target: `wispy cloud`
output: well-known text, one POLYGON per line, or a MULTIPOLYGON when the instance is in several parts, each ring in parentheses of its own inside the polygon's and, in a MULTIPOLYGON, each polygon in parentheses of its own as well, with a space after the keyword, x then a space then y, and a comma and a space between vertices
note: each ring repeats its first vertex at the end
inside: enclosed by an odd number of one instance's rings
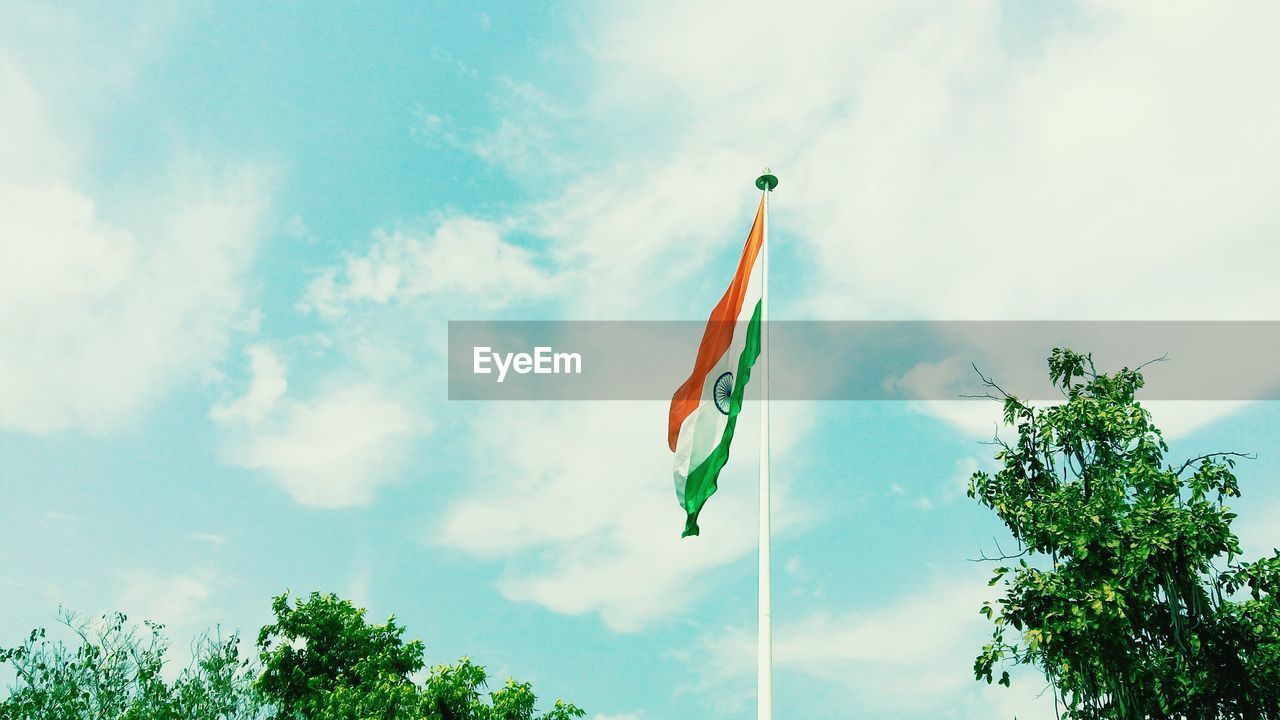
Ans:
MULTIPOLYGON (((626 147, 609 147, 611 162, 568 184, 560 200, 549 201, 547 234, 592 267, 585 273, 625 297, 647 297, 643 283, 655 277, 647 258, 682 258, 661 277, 675 285, 707 258, 701 248, 722 232, 752 174, 768 161, 782 174, 773 215, 778 243, 792 249, 805 279, 804 295, 784 302, 813 318, 1265 318, 1280 296, 1268 275, 1280 250, 1266 241, 1280 225, 1280 212, 1262 189, 1280 184, 1280 170, 1265 152, 1280 116, 1280 99, 1258 93, 1280 64, 1264 25, 1204 5, 1171 14, 1160 4, 1079 3, 1070 24, 1045 15, 1042 27, 1017 28, 1038 41, 1011 44, 1002 4, 991 2, 947 6, 893 2, 791 6, 755 2, 729 18, 711 1, 668 6, 631 6, 595 16, 582 40, 595 63, 582 121, 629 133, 626 147), (761 48, 759 63, 744 62, 744 48, 761 48), (1202 272, 1224 262, 1232 272, 1202 272)), ((576 161, 583 169, 600 166, 588 149, 576 161)), ((1256 2, 1249 12, 1270 18, 1277 8, 1256 2)))
POLYGON ((288 397, 284 366, 270 348, 250 347, 252 378, 244 394, 212 407, 211 416, 226 434, 228 461, 248 468, 265 470, 299 503, 327 509, 369 503, 376 486, 394 476, 408 438, 426 429, 425 423, 398 400, 368 382, 337 382, 306 401, 288 397))
POLYGON ((211 593, 212 578, 207 574, 184 573, 173 575, 163 575, 150 572, 136 571, 124 575, 123 588, 117 607, 138 622, 148 620, 164 624, 178 631, 203 631, 198 626, 209 620, 208 616, 213 614, 208 606, 211 593))
MULTIPOLYGON (((572 406, 537 407, 525 404, 507 405, 482 414, 475 422, 475 483, 470 492, 449 509, 433 540, 483 559, 503 559, 506 569, 498 583, 503 594, 512 600, 531 601, 565 614, 598 613, 610 627, 632 632, 673 611, 671 597, 697 597, 711 588, 708 571, 744 557, 756 547, 756 495, 755 472, 758 451, 751 414, 744 415, 742 438, 738 439, 719 491, 702 515, 703 536, 682 540, 683 515, 674 498, 670 455, 656 428, 662 427, 666 408, 657 403, 585 403, 572 406)), ((785 476, 776 489, 775 526, 784 533, 803 511, 788 496, 785 476)), ((775 458, 785 453, 790 440, 778 438, 775 458)))
POLYGON ((375 231, 373 242, 366 253, 350 256, 342 266, 326 269, 312 282, 300 306, 303 310, 314 310, 324 318, 337 319, 353 305, 443 301, 462 302, 492 310, 514 301, 545 297, 556 287, 548 271, 539 267, 533 252, 509 242, 505 236, 508 229, 500 224, 464 216, 450 216, 440 221, 433 232, 422 233, 405 230, 375 231))
POLYGON ((213 533, 203 532, 197 532, 191 533, 186 536, 188 540, 205 544, 215 547, 219 547, 223 546, 228 542, 225 536, 213 533))
MULTIPOLYGON (((943 361, 920 363, 899 377, 890 379, 889 384, 902 392, 906 398, 929 398, 952 397, 956 400, 910 400, 913 410, 946 422, 961 431, 977 438, 990 438, 995 435, 1009 436, 1013 429, 1003 423, 1003 403, 995 399, 958 399, 963 395, 998 393, 983 386, 971 363, 979 362, 984 373, 993 375, 993 381, 1002 382, 1000 369, 1009 369, 1011 358, 991 355, 981 359, 954 356, 943 361)), ((1184 437, 1248 407, 1252 403, 1243 401, 1177 400, 1149 400, 1142 403, 1168 438, 1184 437)), ((1030 367, 1039 372, 1044 363, 1025 359, 1016 371, 1023 378, 1030 367)), ((1045 407, 1062 401, 1052 399, 1026 401, 1033 406, 1045 407)), ((1011 386, 1005 390, 1026 399, 1026 388, 1011 386)), ((1193 360, 1179 369, 1183 373, 1194 373, 1198 369, 1193 360)), ((1099 371, 1106 372, 1112 370, 1103 366, 1099 371)), ((1171 382, 1176 386, 1179 380, 1175 379, 1171 382)))
POLYGON ((0 114, 7 119, 0 137, 0 428, 36 433, 71 428, 110 432, 182 381, 193 381, 223 355, 235 331, 252 318, 245 278, 257 246, 273 183, 270 171, 250 163, 214 163, 194 154, 176 153, 139 180, 134 193, 116 193, 108 203, 82 187, 77 170, 86 149, 57 128, 50 115, 49 99, 0 48, 0 114))
MULTIPOLYGON (((858 611, 810 613, 775 627, 773 659, 780 681, 791 683, 796 676, 818 681, 824 693, 812 698, 812 709, 854 708, 883 717, 947 717, 972 719, 1013 716, 1028 720, 1055 717, 1051 693, 1041 694, 1045 683, 1032 673, 1020 674, 1010 689, 976 684, 972 677, 972 660, 984 641, 984 621, 976 612, 982 601, 992 594, 981 578, 928 581, 917 593, 858 611)), ((688 659, 697 685, 690 689, 713 705, 745 705, 754 695, 756 636, 754 628, 725 628, 702 637, 701 650, 688 659)))
POLYGON ((252 317, 244 297, 243 276, 255 245, 263 205, 262 184, 251 175, 239 175, 153 205, 155 227, 134 232, 100 219, 91 198, 66 185, 0 186, 0 328, 0 426, 34 433, 76 427, 105 432, 147 405, 179 381, 196 379, 224 353, 233 331, 252 317))

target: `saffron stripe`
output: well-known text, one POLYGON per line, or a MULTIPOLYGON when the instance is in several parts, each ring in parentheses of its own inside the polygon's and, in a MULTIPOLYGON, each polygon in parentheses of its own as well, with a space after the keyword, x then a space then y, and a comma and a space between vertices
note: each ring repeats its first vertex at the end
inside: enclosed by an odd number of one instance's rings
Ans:
POLYGON ((681 425, 700 403, 706 378, 728 349, 732 341, 736 322, 742 310, 749 279, 763 241, 763 218, 764 202, 763 197, 747 239, 735 274, 728 288, 712 312, 708 320, 691 375, 673 395, 669 413, 668 441, 670 449, 675 452, 681 425))

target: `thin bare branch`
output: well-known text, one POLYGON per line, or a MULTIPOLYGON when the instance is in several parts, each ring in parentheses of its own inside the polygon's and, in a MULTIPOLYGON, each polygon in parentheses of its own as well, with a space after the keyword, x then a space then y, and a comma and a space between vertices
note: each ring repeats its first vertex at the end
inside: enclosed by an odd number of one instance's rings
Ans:
POLYGON ((1243 453, 1227 451, 1210 453, 1189 459, 1174 474, 1179 475, 1195 463, 1213 459, 1220 457, 1236 457, 1251 460, 1257 460, 1256 454, 1248 453, 1243 453))
POLYGON ((1168 353, 1166 352, 1160 356, 1147 361, 1135 367, 1133 371, 1140 371, 1149 365, 1159 362, 1167 361, 1168 357, 1168 353))
MULTIPOLYGON (((980 557, 966 559, 970 562, 981 562, 1002 561, 1031 556, 1031 549, 1022 547, 1019 552, 1010 554, 1005 552, 997 539, 993 537, 993 542, 995 543, 998 554, 994 556, 988 556, 984 551, 980 551, 980 557)), ((1021 548, 1021 541, 1019 545, 1021 548)))

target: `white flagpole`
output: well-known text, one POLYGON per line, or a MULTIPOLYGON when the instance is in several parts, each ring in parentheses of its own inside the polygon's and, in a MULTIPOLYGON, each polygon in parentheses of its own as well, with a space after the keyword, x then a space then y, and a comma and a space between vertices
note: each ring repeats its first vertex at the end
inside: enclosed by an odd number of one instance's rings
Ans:
POLYGON ((761 268, 762 272, 761 340, 760 369, 761 389, 759 523, 759 573, 758 666, 758 720, 772 720, 772 670, 770 529, 769 433, 770 379, 768 314, 769 310, 768 280, 769 276, 768 195, 777 184, 777 179, 766 167, 764 173, 756 181, 756 186, 763 191, 763 235, 761 268))

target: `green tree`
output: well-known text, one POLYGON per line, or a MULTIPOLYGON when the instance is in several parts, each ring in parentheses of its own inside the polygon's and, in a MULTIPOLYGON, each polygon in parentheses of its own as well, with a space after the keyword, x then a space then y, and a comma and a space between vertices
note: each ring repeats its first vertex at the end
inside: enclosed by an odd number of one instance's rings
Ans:
POLYGON ((505 686, 486 695, 487 673, 469 659, 432 668, 422 685, 413 678, 424 666, 422 642, 403 640, 404 630, 391 617, 385 625, 367 624, 364 611, 335 595, 314 593, 290 603, 287 593, 273 599, 274 622, 262 628, 257 639, 261 666, 239 656, 239 638, 201 637, 192 645, 193 661, 169 683, 163 674, 168 646, 159 624, 130 627, 124 614, 110 614, 91 624, 62 611, 58 617, 74 639, 71 645, 49 639, 44 629, 33 630, 21 645, 0 649, 0 665, 8 665, 15 679, 0 703, 0 720, 418 720, 535 720, 574 720, 586 715, 579 707, 558 700, 542 715, 535 715, 536 698, 530 684, 508 680, 505 686))
POLYGON ((996 560, 1017 560, 996 569, 990 584, 1003 584, 1004 595, 995 604, 985 603, 981 612, 994 623, 993 636, 974 663, 976 678, 1010 684, 1005 665, 1032 665, 1047 675, 1070 720, 1176 718, 1280 718, 1280 555, 1244 564, 1226 499, 1240 496, 1234 466, 1236 453, 1215 451, 1174 466, 1165 463, 1167 444, 1134 393, 1143 386, 1142 368, 1099 374, 1089 356, 1058 348, 1049 359, 1050 378, 1065 396, 1061 405, 1033 408, 987 381, 1004 408, 1005 423, 1016 428, 1016 442, 996 441, 999 472, 973 474, 968 494, 995 512, 1015 537, 1019 550, 996 560))
POLYGON ((404 630, 392 617, 383 625, 367 624, 364 611, 336 595, 313 593, 305 600, 298 598, 291 604, 287 592, 273 599, 275 622, 260 629, 258 643, 263 671, 256 685, 263 695, 276 705, 278 719, 337 720, 341 718, 391 720, 413 717, 417 710, 419 692, 411 676, 425 666, 421 641, 403 641, 404 630))
POLYGON ((176 717, 185 720, 255 720, 266 716, 266 707, 253 685, 257 670, 250 660, 241 658, 239 652, 240 638, 235 635, 225 639, 206 635, 197 639, 193 646, 194 657, 188 669, 179 676, 172 686, 170 693, 176 717))
MULTIPOLYGON (((432 668, 423 695, 423 720, 534 720, 536 698, 530 684, 508 679, 504 687, 490 693, 487 704, 480 693, 487 684, 487 675, 483 667, 473 664, 470 659, 464 657, 456 665, 442 665, 432 668)), ((585 712, 575 706, 557 699, 551 709, 539 716, 537 720, 572 720, 586 716, 585 712)))
MULTIPOLYGON (((422 642, 404 640, 404 629, 391 617, 384 626, 366 623, 364 610, 332 594, 313 593, 306 599, 289 600, 287 593, 273 600, 275 622, 262 628, 258 641, 263 671, 256 684, 263 696, 273 703, 278 720, 534 720, 536 697, 530 684, 508 680, 505 686, 484 696, 488 679, 484 668, 465 657, 456 664, 432 667, 423 685, 415 684, 413 676, 425 667, 422 642)), ((581 709, 559 700, 537 720, 572 720, 586 715, 581 709)))
POLYGON ((193 646, 194 660, 170 685, 162 675, 168 647, 159 624, 145 623, 141 628, 129 626, 123 614, 108 614, 96 622, 84 622, 72 613, 59 612, 59 619, 75 639, 72 645, 50 639, 44 629, 33 630, 24 642, 13 648, 0 648, 0 664, 8 664, 15 678, 8 694, 0 703, 0 720, 249 720, 260 717, 260 706, 251 686, 251 672, 237 654, 238 637, 222 642, 203 637, 193 646))

